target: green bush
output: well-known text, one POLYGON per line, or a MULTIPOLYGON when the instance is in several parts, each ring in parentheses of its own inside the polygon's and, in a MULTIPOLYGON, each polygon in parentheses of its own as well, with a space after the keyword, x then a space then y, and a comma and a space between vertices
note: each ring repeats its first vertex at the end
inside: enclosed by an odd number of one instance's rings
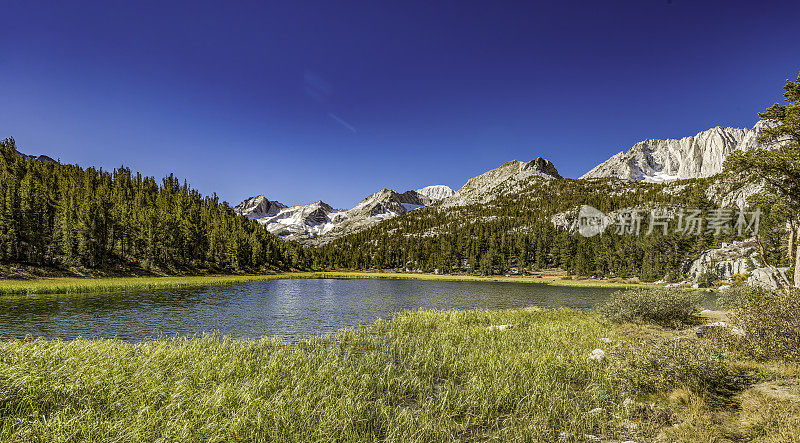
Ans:
POLYGON ((614 293, 608 301, 598 308, 599 312, 611 320, 617 322, 649 322, 668 327, 676 327, 681 325, 694 323, 696 319, 693 315, 698 308, 699 296, 696 292, 675 288, 636 288, 614 293))
POLYGON ((730 315, 732 321, 744 331, 744 338, 736 342, 750 356, 759 359, 777 359, 791 361, 800 361, 800 290, 795 289, 783 291, 769 291, 752 287, 744 287, 738 291, 733 291, 729 297, 734 308, 730 315))

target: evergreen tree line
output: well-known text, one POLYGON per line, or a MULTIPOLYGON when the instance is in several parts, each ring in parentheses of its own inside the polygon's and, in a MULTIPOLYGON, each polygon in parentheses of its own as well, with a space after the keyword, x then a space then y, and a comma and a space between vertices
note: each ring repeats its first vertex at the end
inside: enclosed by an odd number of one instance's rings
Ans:
POLYGON ((159 182, 123 167, 110 172, 95 169, 22 158, 17 151, 13 138, 0 141, 0 261, 55 266, 83 266, 93 268, 107 268, 121 264, 166 272, 195 271, 201 269, 228 271, 298 268, 304 265, 306 252, 297 243, 281 241, 257 223, 235 213, 231 207, 214 196, 203 196, 171 175, 159 182))

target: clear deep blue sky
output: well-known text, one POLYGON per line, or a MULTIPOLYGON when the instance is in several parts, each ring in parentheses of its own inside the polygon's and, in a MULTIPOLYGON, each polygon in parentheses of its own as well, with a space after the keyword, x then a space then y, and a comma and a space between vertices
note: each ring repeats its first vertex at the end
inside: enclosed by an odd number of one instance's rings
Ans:
POLYGON ((123 164, 157 178, 173 172, 206 194, 213 192, 233 204, 258 192, 292 205, 321 199, 337 207, 351 207, 366 195, 383 187, 405 190, 436 183, 458 188, 469 178, 513 159, 550 158, 565 177, 576 177, 612 155, 645 138, 680 138, 716 126, 753 126, 758 111, 781 99, 781 85, 800 71, 800 1, 615 0, 611 1, 314 1, 160 1, 110 2, 4 0, 0 5, 0 137, 13 136, 24 153, 56 156, 63 162, 110 169, 123 164))

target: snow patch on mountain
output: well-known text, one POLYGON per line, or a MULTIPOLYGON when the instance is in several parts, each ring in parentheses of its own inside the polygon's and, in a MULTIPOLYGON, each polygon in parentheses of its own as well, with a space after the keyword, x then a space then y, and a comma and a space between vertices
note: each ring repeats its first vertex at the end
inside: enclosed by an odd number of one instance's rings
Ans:
POLYGON ((308 204, 283 208, 276 214, 255 219, 264 225, 271 232, 280 237, 293 240, 324 235, 334 229, 336 222, 345 217, 344 211, 334 209, 329 205, 321 201, 308 204))

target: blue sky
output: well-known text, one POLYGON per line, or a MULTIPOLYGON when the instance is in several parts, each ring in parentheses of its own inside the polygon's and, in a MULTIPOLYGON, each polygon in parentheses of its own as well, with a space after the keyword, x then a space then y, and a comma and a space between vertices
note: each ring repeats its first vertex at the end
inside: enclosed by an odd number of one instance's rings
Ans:
POLYGON ((645 138, 680 138, 714 126, 753 126, 758 111, 781 99, 781 85, 800 71, 800 1, 502 1, 288 1, 82 2, 5 0, 0 6, 0 97, 0 137, 13 136, 24 153, 58 156, 62 162, 112 169, 122 164, 157 178, 173 172, 206 194, 213 192, 233 204, 259 192, 290 205, 321 199, 337 207, 351 207, 368 194, 384 187, 405 190, 438 183, 458 188, 468 179, 512 159, 551 158, 563 176, 577 177, 610 156, 645 138))

